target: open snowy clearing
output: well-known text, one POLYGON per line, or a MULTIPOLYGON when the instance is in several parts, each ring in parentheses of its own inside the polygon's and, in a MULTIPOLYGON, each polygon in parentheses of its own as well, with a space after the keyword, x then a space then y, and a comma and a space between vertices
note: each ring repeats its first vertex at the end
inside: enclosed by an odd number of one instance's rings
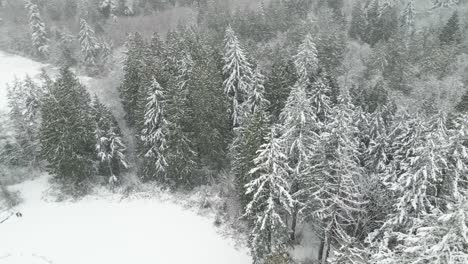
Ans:
POLYGON ((217 232, 212 220, 201 216, 169 201, 162 201, 156 198, 119 201, 116 197, 104 197, 89 196, 78 202, 48 202, 44 200, 44 192, 49 188, 48 177, 44 176, 9 188, 19 191, 24 199, 23 203, 15 209, 23 214, 21 218, 13 216, 0 225, 0 264, 40 264, 44 263, 71 264, 133 263, 137 264, 152 263, 160 263, 183 264, 187 263, 214 264, 246 264, 252 262, 245 249, 236 250, 233 240, 224 238, 217 232))
POLYGON ((45 65, 20 56, 13 55, 0 51, 0 113, 6 111, 7 105, 7 84, 11 84, 16 78, 21 79, 27 75, 34 76, 40 73, 41 68, 45 65))

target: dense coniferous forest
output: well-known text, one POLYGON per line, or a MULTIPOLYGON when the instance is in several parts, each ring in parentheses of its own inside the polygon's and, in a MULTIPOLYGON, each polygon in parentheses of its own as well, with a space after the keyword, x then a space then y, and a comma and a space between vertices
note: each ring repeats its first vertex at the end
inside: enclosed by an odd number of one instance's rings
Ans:
POLYGON ((39 60, 61 70, 45 69, 40 78, 20 79, 8 87, 9 117, 13 132, 1 136, 0 160, 5 172, 20 167, 46 170, 65 194, 82 198, 95 186, 104 184, 123 192, 130 192, 142 184, 156 184, 173 192, 186 192, 202 186, 228 185, 222 197, 225 206, 219 209, 226 223, 242 222, 236 232, 245 233, 254 264, 316 263, 351 264, 365 263, 380 264, 430 263, 445 264, 468 263, 468 5, 465 0, 272 0, 268 1, 188 0, 77 0, 0 0, 0 49, 39 60), (292 253, 297 245, 304 244, 304 225, 311 229, 318 242, 306 250, 317 252, 308 262, 299 262, 292 253), (85 78, 100 80, 99 88, 110 95, 104 101, 87 89, 85 78))

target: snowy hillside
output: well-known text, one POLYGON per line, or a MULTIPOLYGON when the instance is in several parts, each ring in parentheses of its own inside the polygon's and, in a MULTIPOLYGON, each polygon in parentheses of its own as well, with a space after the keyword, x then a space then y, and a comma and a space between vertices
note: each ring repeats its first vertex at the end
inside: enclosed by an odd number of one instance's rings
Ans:
POLYGON ((119 201, 116 197, 105 197, 89 196, 78 202, 45 202, 43 193, 49 188, 47 176, 10 187, 21 192, 24 202, 16 209, 24 215, 20 218, 13 216, 0 225, 0 264, 41 264, 45 263, 66 264, 138 263, 205 264, 245 264, 252 263, 245 249, 236 250, 233 242, 220 236, 210 219, 199 216, 194 212, 185 210, 180 206, 168 201, 162 201, 155 198, 149 199, 136 199, 119 201))

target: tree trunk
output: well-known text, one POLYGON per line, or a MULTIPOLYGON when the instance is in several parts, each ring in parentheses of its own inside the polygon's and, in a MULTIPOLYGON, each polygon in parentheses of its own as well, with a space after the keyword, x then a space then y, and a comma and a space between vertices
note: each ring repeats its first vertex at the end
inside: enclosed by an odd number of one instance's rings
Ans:
POLYGON ((291 242, 294 242, 296 238, 295 234, 297 222, 298 208, 297 204, 296 206, 295 204, 292 215, 291 231, 290 238, 291 242))
POLYGON ((325 246, 325 242, 323 237, 320 241, 320 244, 318 254, 318 261, 320 262, 322 260, 323 252, 325 246))

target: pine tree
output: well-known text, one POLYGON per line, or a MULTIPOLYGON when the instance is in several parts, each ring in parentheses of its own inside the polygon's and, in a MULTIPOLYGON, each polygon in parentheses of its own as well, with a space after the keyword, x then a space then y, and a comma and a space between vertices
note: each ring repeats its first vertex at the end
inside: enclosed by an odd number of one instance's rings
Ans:
MULTIPOLYGON (((339 251, 351 248, 360 249, 354 238, 359 230, 358 214, 362 213, 365 202, 362 192, 359 188, 359 179, 364 175, 359 163, 358 142, 355 136, 357 129, 354 125, 354 109, 345 93, 340 99, 340 104, 333 111, 333 118, 327 126, 327 131, 321 134, 320 143, 316 148, 314 154, 318 159, 312 167, 310 176, 306 181, 305 193, 311 196, 306 201, 305 211, 308 217, 315 217, 320 220, 320 231, 323 235, 319 255, 319 262, 326 264, 331 249, 339 251)), ((346 257, 348 261, 361 257, 357 252, 353 250, 346 253, 356 252, 352 255, 342 254, 341 258, 346 257)))
POLYGON ((352 12, 352 16, 348 33, 351 38, 358 40, 365 39, 366 29, 366 23, 367 23, 364 11, 361 2, 357 1, 354 6, 352 12))
POLYGON ((415 21, 416 11, 415 9, 414 0, 408 0, 408 2, 405 8, 404 9, 401 17, 402 21, 402 26, 406 29, 411 32, 413 30, 414 30, 415 25, 415 21))
POLYGON ((331 92, 329 86, 325 83, 321 77, 315 81, 312 85, 308 84, 307 91, 307 95, 310 99, 310 102, 313 108, 314 113, 318 121, 325 124, 330 117, 331 113, 331 109, 332 103, 330 97, 331 92))
POLYGON ((301 44, 298 49, 298 54, 294 58, 294 63, 296 67, 297 75, 298 73, 299 78, 304 80, 311 79, 317 72, 319 64, 317 55, 317 51, 316 46, 313 40, 313 38, 309 33, 305 38, 301 44))
POLYGON ((189 53, 185 52, 181 58, 177 62, 178 73, 174 81, 174 87, 168 96, 167 109, 169 125, 168 148, 166 158, 168 165, 168 176, 175 185, 187 187, 192 187, 196 185, 194 174, 197 164, 197 154, 193 149, 193 144, 190 138, 189 128, 187 126, 190 121, 192 111, 189 102, 189 86, 192 75, 194 63, 189 53))
POLYGON ((466 260, 467 254, 458 254, 461 239, 465 239, 466 246, 466 220, 459 221, 464 218, 460 204, 466 194, 466 153, 463 144, 466 138, 466 118, 458 119, 457 130, 451 131, 446 126, 447 121, 444 113, 437 113, 424 123, 424 132, 419 134, 417 141, 409 155, 403 161, 401 173, 396 178, 391 187, 398 194, 398 199, 395 205, 395 213, 389 217, 381 229, 373 233, 369 238, 373 249, 371 263, 378 263, 383 260, 389 263, 413 263, 417 261, 425 261, 430 263, 462 263, 466 260), (423 243, 415 244, 416 240, 423 243))
POLYGON ((141 132, 141 137, 144 147, 143 155, 147 161, 146 165, 143 169, 143 179, 156 179, 166 184, 169 181, 167 177, 167 168, 168 166, 166 157, 168 145, 167 143, 167 139, 169 132, 168 128, 169 124, 166 118, 164 97, 163 90, 159 83, 154 79, 151 86, 148 88, 147 95, 148 93, 147 102, 145 108, 143 129, 141 132))
POLYGON ((45 25, 40 15, 39 9, 35 1, 29 0, 26 3, 26 9, 28 10, 29 18, 29 23, 31 31, 32 37, 32 43, 36 53, 40 56, 44 58, 48 57, 49 51, 49 41, 46 30, 45 25))
POLYGON ((99 55, 100 45, 98 41, 92 28, 88 24, 85 19, 80 19, 80 23, 79 40, 81 48, 81 52, 85 63, 89 66, 93 66, 97 64, 97 60, 99 55))
MULTIPOLYGON (((314 143, 318 137, 319 127, 318 121, 311 103, 306 94, 305 87, 303 83, 298 82, 292 89, 285 106, 280 115, 281 123, 281 140, 290 165, 293 169, 292 183, 291 190, 293 195, 300 194, 304 179, 308 173, 308 164, 310 163, 311 153, 314 143)), ((295 204, 293 215, 291 230, 291 239, 295 240, 295 232, 299 205, 295 204)))
POLYGON ((285 217, 290 214, 293 206, 293 200, 289 192, 290 186, 288 182, 289 169, 287 166, 287 160, 286 156, 282 151, 282 147, 273 128, 267 139, 267 143, 261 147, 255 160, 256 167, 250 171, 250 174, 259 174, 259 176, 254 178, 247 186, 247 194, 252 194, 253 198, 246 208, 245 216, 253 220, 253 226, 250 235, 250 247, 252 251, 252 255, 255 263, 263 263, 270 255, 284 252, 287 244, 287 226, 285 221, 285 217))
POLYGON ((119 89, 120 96, 125 113, 125 118, 129 126, 134 128, 138 131, 141 131, 144 122, 143 118, 144 114, 144 106, 146 105, 147 93, 145 87, 151 86, 151 76, 148 75, 148 70, 147 61, 145 60, 146 52, 146 44, 139 33, 135 33, 133 36, 129 36, 129 39, 126 44, 127 51, 124 63, 124 77, 119 89))
POLYGON ((255 165, 253 161, 257 154, 257 150, 265 143, 265 139, 268 135, 269 131, 270 120, 269 115, 266 111, 269 103, 264 97, 264 85, 263 87, 264 78, 259 69, 257 69, 254 78, 254 85, 245 104, 246 108, 245 110, 246 114, 245 121, 241 127, 235 129, 236 136, 231 146, 232 158, 232 171, 235 177, 235 183, 243 208, 251 201, 251 195, 247 195, 245 187, 255 175, 249 175, 249 172, 253 169, 255 165))
MULTIPOLYGON (((16 150, 15 158, 25 165, 34 167, 38 165, 39 161, 39 153, 40 149, 39 138, 39 129, 41 122, 40 111, 41 105, 41 101, 44 95, 43 87, 33 82, 33 80, 27 75, 23 82, 16 80, 13 86, 7 87, 8 91, 8 103, 10 107, 9 117, 13 124, 15 134, 14 134, 16 150)), ((11 154, 11 159, 13 158, 13 154, 11 154)))
POLYGON ((233 109, 232 111, 233 125, 236 126, 241 123, 243 114, 242 105, 245 100, 248 93, 251 88, 252 82, 252 67, 248 60, 246 55, 233 29, 229 26, 226 30, 224 42, 224 54, 223 59, 225 63, 223 67, 223 72, 226 77, 223 84, 225 93, 232 99, 232 105, 233 109))
POLYGON ((121 132, 117 122, 112 114, 106 106, 101 103, 99 99, 95 97, 92 104, 94 121, 96 125, 95 129, 96 147, 97 157, 100 163, 99 172, 101 175, 109 177, 109 182, 117 181, 117 178, 123 170, 128 168, 128 164, 126 160, 126 147, 123 141, 121 132))
POLYGON ((450 44, 460 44, 461 40, 461 32, 460 28, 458 12, 456 10, 447 22, 447 24, 443 27, 439 37, 441 44, 449 45, 450 44))
POLYGON ((433 0, 433 4, 432 9, 443 8, 447 8, 458 5, 459 4, 459 0, 433 0))
POLYGON ((94 139, 94 128, 90 104, 90 97, 84 86, 81 85, 74 74, 69 69, 63 68, 57 80, 53 83, 43 101, 41 110, 42 120, 40 131, 41 152, 43 157, 48 163, 47 170, 56 178, 64 182, 66 185, 73 184, 72 188, 79 193, 85 191, 83 184, 92 176, 93 162, 95 156, 94 139))

